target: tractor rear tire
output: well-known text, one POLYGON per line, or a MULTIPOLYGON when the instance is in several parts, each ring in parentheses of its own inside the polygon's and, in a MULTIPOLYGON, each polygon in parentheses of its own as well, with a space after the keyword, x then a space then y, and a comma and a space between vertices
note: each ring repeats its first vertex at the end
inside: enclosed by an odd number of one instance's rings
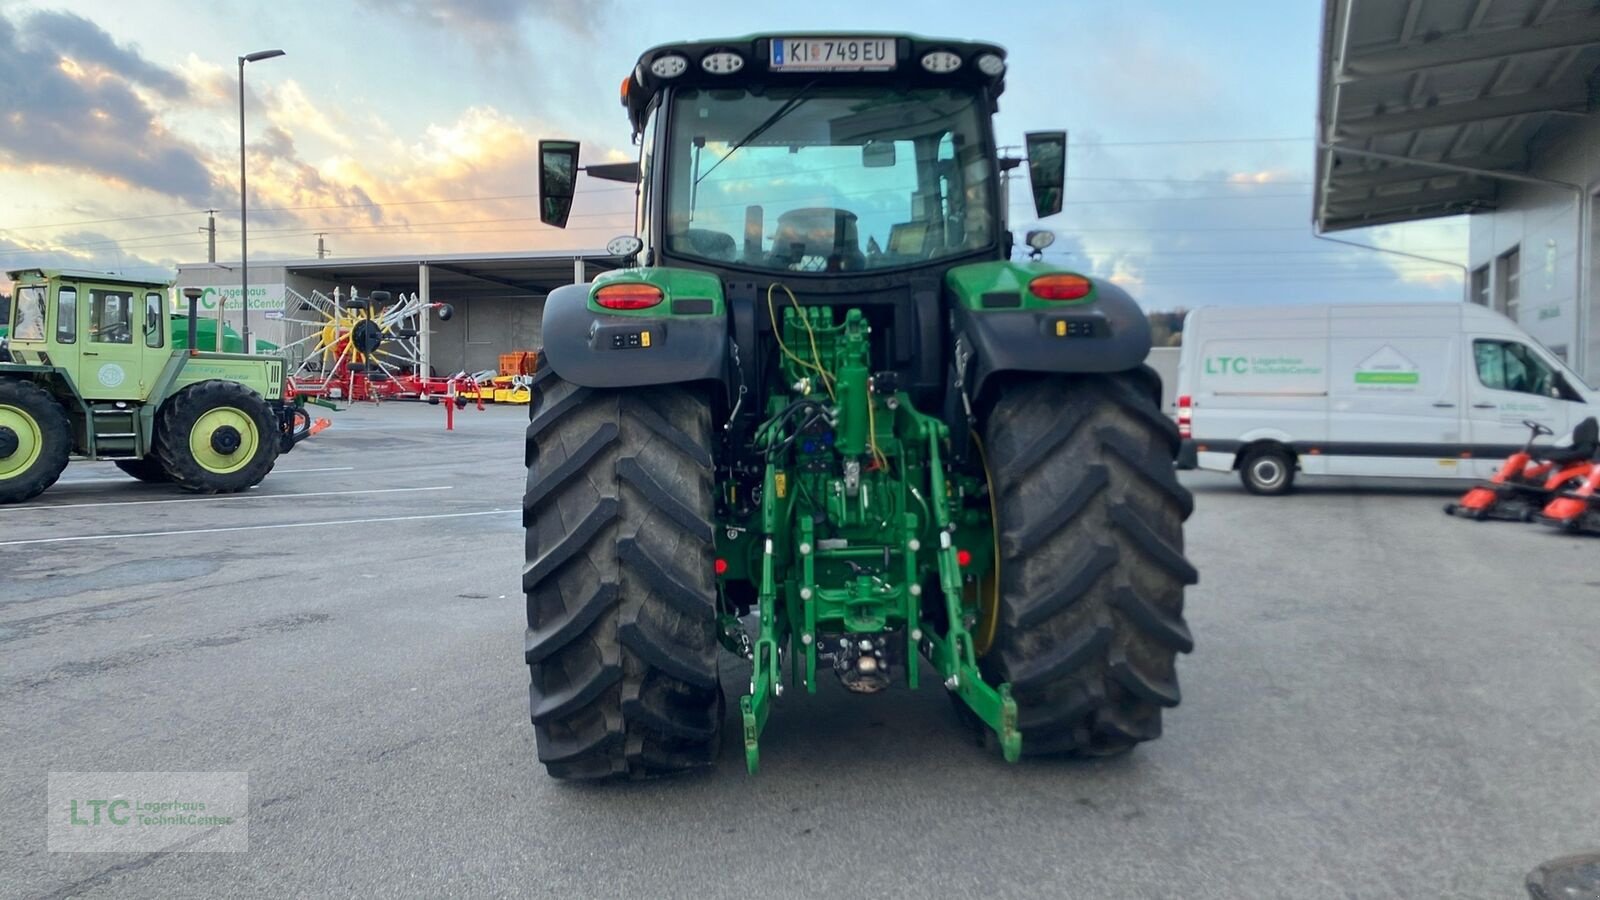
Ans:
POLYGON ((172 479, 167 473, 156 453, 152 453, 140 459, 120 460, 115 461, 115 466, 125 473, 142 482, 154 484, 170 483, 172 479))
POLYGON ((1192 495, 1177 481, 1174 462, 1180 443, 1175 425, 1162 414, 1146 380, 1131 372, 1111 375, 1033 376, 1002 385, 985 423, 985 439, 997 503, 1001 558, 998 626, 993 643, 979 664, 992 683, 1009 682, 1016 701, 1024 755, 1112 756, 1162 734, 1161 711, 1180 702, 1175 656, 1194 647, 1183 613, 1183 587, 1197 581, 1196 571, 1183 556, 1182 524, 1192 510, 1192 495))
POLYGON ((546 367, 536 376, 526 441, 527 487, 523 505, 526 551, 523 583, 527 610, 525 657, 531 672, 530 702, 539 758, 553 777, 573 779, 663 776, 714 764, 720 745, 724 703, 718 672, 717 597, 714 582, 712 431, 710 407, 703 393, 682 385, 614 390, 590 389, 563 381, 546 367))
POLYGON ((272 469, 279 451, 280 427, 276 416, 259 393, 235 381, 208 380, 188 386, 164 403, 159 413, 156 430, 156 453, 161 465, 173 482, 186 491, 212 494, 241 492, 259 484, 272 469))
POLYGON ((56 482, 67 464, 72 448, 72 435, 69 420, 64 410, 51 394, 31 382, 13 378, 0 378, 0 503, 14 503, 26 501, 40 494, 56 482))

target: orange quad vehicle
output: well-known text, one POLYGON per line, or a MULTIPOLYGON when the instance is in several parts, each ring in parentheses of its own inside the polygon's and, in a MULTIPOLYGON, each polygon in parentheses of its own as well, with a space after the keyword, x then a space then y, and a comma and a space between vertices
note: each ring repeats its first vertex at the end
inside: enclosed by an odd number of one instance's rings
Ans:
POLYGON ((1494 519, 1529 521, 1561 490, 1580 486, 1596 467, 1595 456, 1600 444, 1600 422, 1590 416, 1573 429, 1571 445, 1564 447, 1535 447, 1534 443, 1539 437, 1553 435, 1553 430, 1531 419, 1523 422, 1530 430, 1530 436, 1523 448, 1509 457, 1489 482, 1472 488, 1458 501, 1445 505, 1445 513, 1477 520, 1494 519))
POLYGON ((1578 427, 1589 426, 1589 445, 1591 453, 1586 472, 1582 478, 1555 493, 1542 511, 1533 517, 1537 521, 1572 532, 1600 533, 1600 450, 1595 439, 1595 419, 1589 418, 1578 427))

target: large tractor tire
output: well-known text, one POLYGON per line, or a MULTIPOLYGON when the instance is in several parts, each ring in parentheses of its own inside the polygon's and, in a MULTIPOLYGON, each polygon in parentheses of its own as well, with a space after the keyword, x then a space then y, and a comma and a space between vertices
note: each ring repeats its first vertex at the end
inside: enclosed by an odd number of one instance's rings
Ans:
POLYGON ((717 665, 711 414, 705 398, 686 386, 601 390, 574 386, 544 366, 535 378, 533 407, 526 440, 527 486, 523 509, 527 555, 523 581, 527 608, 525 658, 531 670, 530 703, 540 760, 554 777, 578 779, 664 775, 713 764, 719 748, 724 705, 717 665))
POLYGON ((72 448, 70 423, 64 410, 49 393, 33 383, 12 378, 0 378, 0 503, 18 503, 37 496, 56 482, 67 464, 72 448))
POLYGON ((200 493, 235 493, 259 484, 272 469, 279 451, 279 428, 275 414, 257 392, 237 382, 210 379, 186 387, 164 403, 158 415, 156 431, 156 453, 162 467, 173 482, 185 490, 200 493))
POLYGON ((142 482, 156 484, 168 483, 172 481, 162 464, 156 452, 139 459, 115 460, 115 466, 125 473, 142 482))
POLYGON ((1192 637, 1182 615, 1184 587, 1197 581, 1196 571, 1183 556, 1182 524, 1192 510, 1192 497, 1176 480, 1174 461, 1180 443, 1175 426, 1162 414, 1145 378, 1128 373, 1092 376, 1034 376, 1003 385, 985 423, 984 435, 997 503, 1000 552, 999 618, 993 642, 979 663, 988 680, 1010 683, 1017 705, 1024 754, 1115 755, 1162 734, 1161 711, 1180 702, 1175 655, 1192 650, 1192 637))

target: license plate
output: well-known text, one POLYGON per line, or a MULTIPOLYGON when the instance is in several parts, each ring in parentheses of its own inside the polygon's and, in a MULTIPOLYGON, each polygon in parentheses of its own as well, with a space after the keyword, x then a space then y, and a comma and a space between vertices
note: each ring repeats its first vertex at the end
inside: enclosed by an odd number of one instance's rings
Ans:
POLYGON ((895 41, 890 38, 773 38, 771 42, 770 71, 887 71, 896 68, 895 41))

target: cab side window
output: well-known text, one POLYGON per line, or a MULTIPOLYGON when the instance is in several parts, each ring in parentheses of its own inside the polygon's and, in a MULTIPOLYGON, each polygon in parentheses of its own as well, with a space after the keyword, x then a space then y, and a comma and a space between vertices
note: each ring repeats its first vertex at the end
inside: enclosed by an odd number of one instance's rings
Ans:
POLYGON ((77 327, 76 288, 63 286, 58 290, 56 308, 56 342, 64 344, 76 343, 77 327))
POLYGON ((143 327, 146 346, 150 348, 159 348, 163 346, 165 331, 165 321, 163 296, 156 292, 148 292, 145 296, 145 307, 143 327))
POLYGON ((1525 345, 1511 341, 1475 340, 1474 345, 1475 364, 1480 382, 1488 388, 1548 397, 1555 396, 1555 373, 1525 345))
POLYGON ((90 294, 90 340, 95 343, 128 344, 132 343, 133 328, 132 317, 133 295, 126 293, 92 290, 90 294))
POLYGON ((43 286, 30 286, 17 289, 16 320, 12 325, 12 336, 16 341, 41 341, 45 339, 46 298, 47 288, 43 286))

